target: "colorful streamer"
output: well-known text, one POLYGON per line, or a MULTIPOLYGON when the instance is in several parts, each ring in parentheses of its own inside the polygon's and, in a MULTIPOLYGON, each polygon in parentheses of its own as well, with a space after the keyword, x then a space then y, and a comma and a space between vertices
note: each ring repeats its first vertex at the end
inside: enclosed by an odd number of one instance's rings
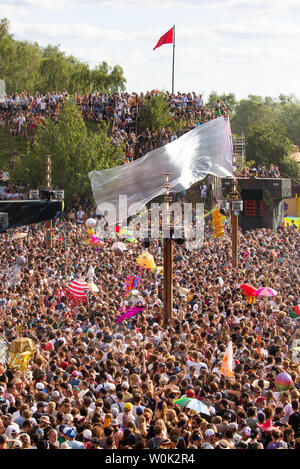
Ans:
POLYGON ((140 283, 141 279, 141 277, 134 274, 132 275, 126 279, 125 284, 126 288, 126 292, 124 296, 126 298, 124 299, 128 299, 132 294, 132 291, 138 287, 140 283))
POLYGON ((24 351, 26 352, 16 353, 8 352, 7 357, 7 362, 11 369, 18 370, 22 371, 27 370, 29 363, 29 362, 31 358, 34 353, 34 351, 24 351))
POLYGON ((134 307, 126 310, 126 312, 124 313, 116 319, 116 323, 119 324, 126 319, 129 319, 134 316, 143 312, 145 308, 144 306, 142 307, 134 307))

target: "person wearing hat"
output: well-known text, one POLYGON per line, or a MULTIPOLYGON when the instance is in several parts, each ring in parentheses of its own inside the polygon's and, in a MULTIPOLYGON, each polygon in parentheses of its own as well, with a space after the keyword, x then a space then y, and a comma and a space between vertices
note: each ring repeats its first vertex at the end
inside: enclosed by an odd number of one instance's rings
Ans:
POLYGON ((56 426, 57 433, 58 431, 58 436, 57 441, 58 439, 58 444, 60 447, 62 443, 66 441, 64 433, 64 429, 68 426, 64 424, 62 424, 57 427, 56 426))
POLYGON ((262 433, 261 437, 261 441, 263 444, 263 445, 265 449, 270 442, 271 444, 272 438, 272 431, 277 429, 279 427, 273 426, 271 418, 269 418, 263 423, 258 423, 257 426, 261 431, 262 433))
POLYGON ((15 439, 14 441, 13 439, 13 444, 12 449, 23 449, 23 446, 22 441, 18 440, 20 439, 15 439))
POLYGON ((172 441, 169 439, 164 439, 158 444, 157 449, 168 450, 172 449, 172 441))
POLYGON ((87 449, 91 449, 90 443, 92 436, 92 431, 89 429, 85 429, 82 434, 83 442, 86 450, 87 449))
POLYGON ((196 446, 197 450, 198 449, 200 448, 202 441, 203 443, 203 438, 200 433, 195 433, 191 435, 190 440, 190 444, 196 446))
POLYGON ((42 415, 39 420, 39 428, 41 428, 44 432, 44 438, 47 439, 47 435, 48 433, 52 428, 50 418, 48 415, 42 415))
POLYGON ((130 402, 126 402, 128 403, 125 403, 123 412, 119 413, 118 417, 118 421, 120 426, 120 428, 124 429, 128 423, 129 422, 135 422, 135 418, 133 414, 132 415, 133 404, 130 403, 130 402))
POLYGON ((241 441, 243 441, 247 443, 248 443, 249 439, 251 436, 251 428, 246 426, 246 427, 243 428, 241 432, 241 441))
POLYGON ((9 440, 17 438, 20 433, 20 429, 18 425, 14 423, 9 425, 8 425, 5 430, 5 434, 6 434, 9 440))
POLYGON ((216 439, 215 438, 215 431, 212 429, 210 428, 206 430, 204 434, 204 440, 201 444, 200 448, 203 449, 214 449, 216 439))
POLYGON ((119 442, 122 440, 123 436, 123 431, 118 427, 120 427, 119 423, 117 419, 113 419, 110 424, 113 429, 113 437, 116 448, 120 447, 119 446, 119 442))
POLYGON ((66 441, 68 445, 71 449, 85 449, 85 447, 84 443, 79 441, 75 440, 77 433, 76 427, 66 426, 63 431, 65 438, 66 441))

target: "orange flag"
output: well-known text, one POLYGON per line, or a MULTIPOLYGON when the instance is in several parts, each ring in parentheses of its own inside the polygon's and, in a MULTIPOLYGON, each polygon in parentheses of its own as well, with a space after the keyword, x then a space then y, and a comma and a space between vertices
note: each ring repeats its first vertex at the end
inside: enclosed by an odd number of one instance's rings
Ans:
POLYGON ((221 368, 220 370, 223 375, 227 377, 232 377, 234 376, 233 369, 233 353, 232 344, 231 340, 228 344, 222 363, 221 368))

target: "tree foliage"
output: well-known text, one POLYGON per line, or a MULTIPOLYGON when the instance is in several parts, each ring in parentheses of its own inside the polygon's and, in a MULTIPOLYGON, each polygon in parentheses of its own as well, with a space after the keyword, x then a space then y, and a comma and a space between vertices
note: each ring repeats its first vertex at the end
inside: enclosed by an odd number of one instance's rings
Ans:
POLYGON ((215 91, 212 91, 209 96, 207 106, 211 108, 213 108, 215 103, 219 100, 224 102, 224 103, 228 110, 231 116, 234 114, 238 102, 234 93, 230 93, 226 94, 226 93, 219 94, 215 91))
POLYGON ((16 41, 9 32, 9 21, 5 18, 0 21, 0 77, 5 80, 7 93, 27 91, 33 93, 37 90, 41 93, 57 91, 67 91, 72 94, 76 92, 83 93, 90 92, 95 90, 106 93, 120 91, 124 91, 126 81, 124 77, 122 68, 118 65, 111 67, 105 61, 91 69, 89 65, 80 61, 73 56, 68 56, 56 46, 50 45, 46 47, 41 47, 36 43, 31 43, 27 41, 16 41))
POLYGON ((11 173, 13 182, 22 181, 34 188, 46 186, 46 155, 50 154, 52 163, 52 183, 53 187, 63 188, 65 192, 65 199, 71 201, 79 195, 91 197, 90 181, 88 175, 89 171, 104 169, 121 164, 123 157, 123 149, 112 145, 108 136, 106 124, 98 128, 98 132, 89 134, 76 104, 70 101, 66 101, 59 107, 58 120, 57 124, 50 118, 37 131, 36 137, 32 145, 28 145, 25 155, 19 158, 11 173))
POLYGON ((297 163, 290 157, 293 147, 293 145, 287 134, 286 128, 281 123, 273 123, 267 126, 255 125, 250 128, 246 138, 247 160, 254 160, 258 166, 258 164, 269 166, 271 164, 277 165, 281 171, 296 179, 299 177, 299 169, 297 163))
POLYGON ((294 144, 300 147, 300 104, 296 102, 292 102, 288 103, 284 103, 281 107, 281 111, 280 111, 278 120, 284 125, 290 138, 294 144))
POLYGON ((247 135, 250 129, 253 125, 266 126, 270 124, 275 121, 276 108, 273 102, 272 98, 263 98, 260 96, 253 95, 249 95, 247 99, 241 99, 236 107, 234 115, 231 121, 231 125, 233 133, 239 135, 247 135))
POLYGON ((156 93, 144 102, 140 109, 139 115, 138 124, 139 131, 143 131, 148 128, 151 129, 153 128, 158 131, 163 127, 166 128, 171 126, 172 122, 171 118, 170 113, 171 108, 169 103, 165 101, 165 96, 161 93, 156 93))

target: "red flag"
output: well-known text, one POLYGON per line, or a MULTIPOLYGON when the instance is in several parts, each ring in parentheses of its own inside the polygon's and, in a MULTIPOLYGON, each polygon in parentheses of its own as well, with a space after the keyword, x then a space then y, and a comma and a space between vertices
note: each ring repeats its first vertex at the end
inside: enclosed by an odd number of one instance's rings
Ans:
POLYGON ((161 37, 157 43, 153 50, 154 50, 159 47, 165 44, 173 43, 173 29, 172 27, 169 31, 162 36, 161 37))

